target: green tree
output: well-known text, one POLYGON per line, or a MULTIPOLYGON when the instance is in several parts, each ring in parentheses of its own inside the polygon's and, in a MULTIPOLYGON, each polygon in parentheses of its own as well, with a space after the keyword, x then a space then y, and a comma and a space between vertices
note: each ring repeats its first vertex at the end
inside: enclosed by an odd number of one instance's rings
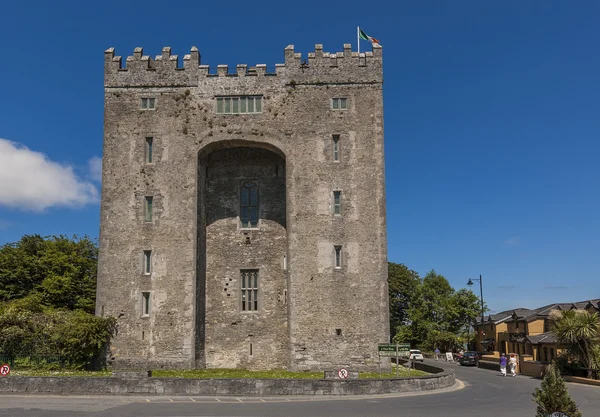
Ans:
POLYGON ((582 415, 576 404, 569 395, 566 384, 559 371, 554 365, 550 365, 548 368, 541 384, 541 388, 536 388, 533 394, 533 401, 537 403, 536 417, 546 417, 556 412, 561 412, 571 417, 581 417, 582 415))
POLYGON ((587 369, 588 378, 592 378, 600 369, 600 348, 598 342, 600 335, 600 318, 598 313, 593 313, 583 310, 569 310, 565 311, 553 311, 551 316, 554 323, 554 327, 553 331, 559 342, 566 345, 570 354, 577 358, 580 363, 587 369))
POLYGON ((395 300, 402 311, 391 319, 391 327, 395 329, 393 336, 394 342, 409 342, 414 346, 432 350, 437 347, 443 350, 451 351, 464 345, 467 338, 468 328, 480 310, 479 299, 469 290, 463 289, 455 291, 445 277, 432 270, 422 279, 419 279, 418 274, 404 266, 398 267, 394 264, 394 271, 390 275, 396 280, 395 287, 400 289, 390 293, 390 306, 395 300), (392 299, 399 292, 403 297, 392 299))
POLYGON ((45 239, 38 235, 25 235, 19 242, 7 244, 0 247, 0 302, 24 298, 33 294, 40 294, 40 300, 44 305, 72 309, 82 309, 90 313, 94 313, 95 301, 97 258, 98 251, 96 244, 87 237, 70 239, 64 236, 53 236, 45 239))
POLYGON ((43 238, 39 235, 24 236, 20 241, 0 246, 0 352, 9 355, 58 355, 71 367, 87 367, 102 354, 115 330, 116 318, 94 316, 97 260, 98 251, 95 242, 86 237, 81 239, 58 236, 43 238))
POLYGON ((398 264, 389 262, 388 267, 388 288, 389 296, 390 324, 391 336, 394 337, 399 326, 405 325, 409 323, 409 308, 415 296, 420 283, 420 279, 417 272, 408 268, 403 264, 398 264))

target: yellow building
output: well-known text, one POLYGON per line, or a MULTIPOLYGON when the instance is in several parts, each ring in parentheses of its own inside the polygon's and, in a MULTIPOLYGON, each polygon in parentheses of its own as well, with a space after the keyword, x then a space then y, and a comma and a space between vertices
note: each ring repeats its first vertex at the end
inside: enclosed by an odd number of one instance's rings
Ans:
POLYGON ((532 310, 520 308, 486 316, 483 321, 479 319, 475 326, 476 333, 476 350, 485 354, 498 357, 503 353, 515 353, 528 360, 544 362, 551 362, 562 349, 558 344, 552 330, 552 322, 550 318, 550 312, 554 310, 587 310, 591 312, 600 312, 600 299, 591 300, 573 303, 560 303, 552 304, 532 310))

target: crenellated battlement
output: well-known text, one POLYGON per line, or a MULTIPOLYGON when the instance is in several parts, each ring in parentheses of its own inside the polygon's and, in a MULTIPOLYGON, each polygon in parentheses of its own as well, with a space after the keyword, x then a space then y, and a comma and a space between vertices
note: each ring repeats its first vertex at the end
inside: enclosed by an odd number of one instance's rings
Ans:
POLYGON ((269 70, 266 64, 258 64, 254 66, 239 64, 230 71, 229 65, 217 65, 215 73, 211 73, 210 65, 202 65, 200 53, 195 46, 183 58, 183 66, 180 66, 178 55, 171 55, 171 47, 163 47, 161 55, 157 55, 154 59, 148 55, 144 55, 142 47, 136 47, 132 56, 127 56, 124 62, 122 56, 116 56, 114 47, 105 50, 105 62, 104 66, 105 86, 110 87, 145 86, 195 86, 202 78, 213 77, 246 77, 281 76, 301 82, 372 82, 382 81, 382 47, 376 44, 373 45, 372 51, 360 53, 352 51, 350 44, 344 44, 342 52, 323 52, 323 44, 316 44, 314 52, 308 53, 307 58, 303 59, 300 53, 295 52, 293 44, 284 49, 284 63, 275 65, 274 69, 269 70))

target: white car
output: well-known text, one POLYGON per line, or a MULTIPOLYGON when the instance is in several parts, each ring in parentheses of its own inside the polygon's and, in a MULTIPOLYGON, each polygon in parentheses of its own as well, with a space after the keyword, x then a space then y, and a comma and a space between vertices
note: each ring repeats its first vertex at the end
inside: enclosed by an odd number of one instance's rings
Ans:
POLYGON ((409 359, 423 362, 424 360, 424 358, 420 350, 412 349, 410 349, 409 354, 409 359))

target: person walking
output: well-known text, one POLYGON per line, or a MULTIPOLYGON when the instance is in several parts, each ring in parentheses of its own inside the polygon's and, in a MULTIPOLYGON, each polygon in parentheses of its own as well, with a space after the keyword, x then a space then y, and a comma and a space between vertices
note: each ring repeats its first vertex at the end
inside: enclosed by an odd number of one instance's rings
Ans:
POLYGON ((438 361, 440 353, 440 351, 437 347, 434 352, 435 356, 435 360, 438 361))
POLYGON ((507 359, 505 353, 502 353, 499 363, 502 376, 506 376, 507 359))
POLYGON ((511 357, 509 361, 510 370, 513 377, 516 377, 516 373, 517 361, 516 356, 513 354, 511 354, 511 357))

